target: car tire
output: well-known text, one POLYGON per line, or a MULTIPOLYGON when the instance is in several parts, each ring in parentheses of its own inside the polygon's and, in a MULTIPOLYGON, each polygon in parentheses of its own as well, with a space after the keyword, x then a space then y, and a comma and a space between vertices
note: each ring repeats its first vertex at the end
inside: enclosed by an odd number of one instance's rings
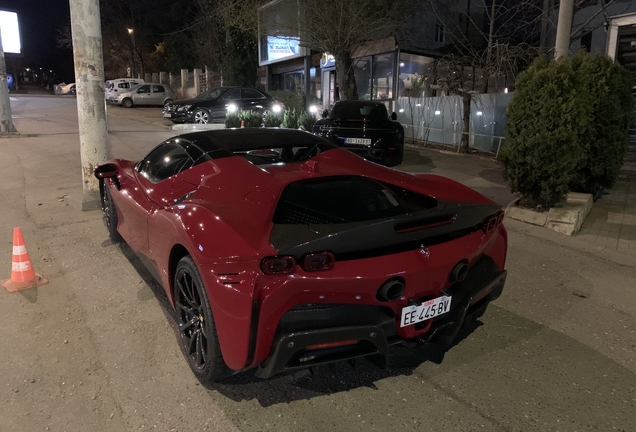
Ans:
POLYGON ((133 105, 133 101, 129 98, 125 98, 121 103, 122 106, 126 108, 131 108, 133 105))
POLYGON ((384 159, 383 163, 382 164, 389 167, 400 165, 404 159, 404 148, 403 146, 401 151, 399 155, 384 159))
POLYGON ((109 187, 105 182, 103 185, 102 204, 102 208, 104 215, 104 222, 107 228, 110 239, 112 243, 119 243, 124 241, 124 240, 117 230, 118 221, 117 214, 114 202, 113 202, 109 187))
POLYGON ((190 368, 199 381, 207 388, 211 388, 213 384, 220 381, 230 375, 231 371, 224 362, 219 343, 214 320, 205 288, 195 263, 190 256, 185 256, 178 262, 173 280, 176 319, 178 330, 178 341, 183 354, 190 368))
POLYGON ((394 157, 385 159, 384 164, 386 166, 391 167, 399 165, 403 162, 403 154, 399 154, 401 155, 394 157))
POLYGON ((193 122, 197 124, 206 124, 210 123, 211 119, 211 117, 208 111, 204 109, 199 108, 194 111, 193 116, 193 122))

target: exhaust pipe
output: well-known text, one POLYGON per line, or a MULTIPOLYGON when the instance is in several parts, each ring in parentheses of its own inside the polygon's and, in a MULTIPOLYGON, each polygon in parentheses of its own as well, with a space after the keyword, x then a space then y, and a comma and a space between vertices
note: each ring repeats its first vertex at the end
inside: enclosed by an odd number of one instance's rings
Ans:
POLYGON ((450 274, 449 279, 450 282, 461 282, 465 280, 467 276, 468 272, 468 265, 463 261, 457 264, 453 269, 450 274))
POLYGON ((405 286, 403 282, 397 279, 393 279, 384 283, 378 290, 376 296, 377 300, 382 301, 380 302, 394 301, 400 298, 404 291, 405 286))

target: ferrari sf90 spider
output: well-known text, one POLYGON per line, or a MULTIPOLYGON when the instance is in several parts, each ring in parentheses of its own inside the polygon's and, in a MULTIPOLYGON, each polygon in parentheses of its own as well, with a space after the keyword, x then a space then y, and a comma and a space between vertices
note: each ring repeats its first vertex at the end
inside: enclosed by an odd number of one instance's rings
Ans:
POLYGON ((163 286, 175 310, 180 346, 190 367, 199 380, 208 386, 230 374, 256 367, 256 375, 265 379, 277 373, 363 357, 385 368, 391 346, 427 343, 449 347, 463 326, 473 323, 502 292, 506 277, 507 236, 500 207, 477 192, 454 181, 434 175, 404 173, 370 162, 320 137, 301 131, 281 129, 240 129, 188 133, 164 141, 140 161, 113 160, 97 167, 105 221, 112 241, 126 241, 163 286))

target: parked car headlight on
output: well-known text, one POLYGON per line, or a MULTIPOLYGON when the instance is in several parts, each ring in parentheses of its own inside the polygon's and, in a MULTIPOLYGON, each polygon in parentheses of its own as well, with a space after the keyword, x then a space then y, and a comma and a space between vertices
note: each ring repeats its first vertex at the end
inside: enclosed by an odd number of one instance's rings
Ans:
POLYGON ((231 112, 232 113, 237 111, 238 110, 238 106, 234 104, 229 104, 227 107, 227 112, 231 112))
POLYGON ((278 104, 274 104, 272 107, 272 112, 277 114, 281 112, 282 110, 282 106, 278 104))
POLYGON ((184 105, 177 108, 177 111, 186 111, 190 109, 192 105, 184 105))

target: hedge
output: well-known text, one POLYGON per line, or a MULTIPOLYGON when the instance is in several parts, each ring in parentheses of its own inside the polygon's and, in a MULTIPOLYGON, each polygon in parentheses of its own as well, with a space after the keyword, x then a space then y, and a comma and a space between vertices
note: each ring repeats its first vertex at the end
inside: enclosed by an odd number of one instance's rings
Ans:
POLYGON ((512 191, 522 194, 521 204, 529 207, 546 208, 559 204, 569 191, 595 193, 614 184, 623 161, 626 149, 628 128, 633 118, 633 102, 631 92, 631 75, 622 67, 614 64, 608 57, 581 52, 572 58, 562 58, 548 63, 544 57, 539 58, 517 78, 515 93, 507 111, 506 144, 500 155, 504 166, 503 175, 510 184, 512 191))

